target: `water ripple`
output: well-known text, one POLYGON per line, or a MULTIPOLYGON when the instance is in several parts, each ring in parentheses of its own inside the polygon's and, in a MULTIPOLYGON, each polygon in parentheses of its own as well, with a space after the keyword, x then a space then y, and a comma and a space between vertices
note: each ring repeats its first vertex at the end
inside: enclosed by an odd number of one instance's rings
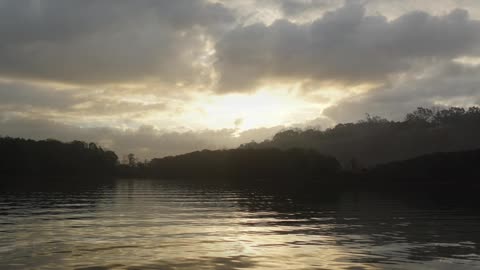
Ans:
POLYGON ((80 191, 30 192, 0 191, 0 264, 2 269, 298 269, 465 269, 480 268, 480 216, 459 206, 439 207, 431 203, 408 203, 399 198, 394 199, 377 194, 339 194, 326 200, 312 201, 299 200, 284 194, 264 193, 247 189, 196 185, 163 181, 131 180, 118 180, 114 185, 93 187, 80 191))

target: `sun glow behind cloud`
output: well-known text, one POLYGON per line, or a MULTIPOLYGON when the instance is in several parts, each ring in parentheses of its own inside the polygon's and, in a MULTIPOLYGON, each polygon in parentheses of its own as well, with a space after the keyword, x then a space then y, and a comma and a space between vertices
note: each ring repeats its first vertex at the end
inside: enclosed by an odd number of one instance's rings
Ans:
POLYGON ((289 125, 287 124, 298 122, 297 116, 317 113, 323 109, 324 105, 312 103, 298 96, 296 92, 286 88, 279 88, 273 89, 269 87, 265 87, 260 90, 251 94, 232 94, 213 96, 203 96, 195 99, 195 102, 190 106, 192 109, 184 115, 184 120, 202 128, 220 129, 221 128, 237 128, 241 131, 261 127, 269 127, 279 125, 289 125))

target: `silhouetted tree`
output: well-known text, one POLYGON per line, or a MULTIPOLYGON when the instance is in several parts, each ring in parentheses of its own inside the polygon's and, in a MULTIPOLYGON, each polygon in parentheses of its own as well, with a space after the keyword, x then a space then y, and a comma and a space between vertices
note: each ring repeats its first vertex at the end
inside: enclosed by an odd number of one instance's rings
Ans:
POLYGON ((137 161, 134 154, 133 153, 129 153, 127 157, 128 157, 128 165, 131 167, 135 167, 137 163, 137 161))

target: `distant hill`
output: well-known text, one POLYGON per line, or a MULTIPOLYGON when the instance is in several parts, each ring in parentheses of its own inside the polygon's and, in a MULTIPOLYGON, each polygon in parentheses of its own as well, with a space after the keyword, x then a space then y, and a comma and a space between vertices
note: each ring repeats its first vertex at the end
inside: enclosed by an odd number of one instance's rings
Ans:
POLYGON ((448 182, 461 184, 466 183, 480 183, 480 149, 475 150, 456 152, 450 152, 434 153, 421 156, 408 160, 392 162, 386 164, 382 164, 377 166, 368 172, 368 178, 389 182, 394 182, 398 181, 405 182, 448 182))
POLYGON ((316 183, 320 186, 339 189, 346 188, 377 188, 394 187, 400 184, 405 187, 411 186, 413 188, 422 183, 437 188, 446 183, 451 187, 460 188, 467 186, 480 186, 480 149, 467 151, 434 153, 420 156, 407 160, 391 162, 374 166, 368 169, 342 169, 339 163, 335 158, 323 155, 314 150, 300 149, 281 150, 277 149, 233 149, 213 151, 205 150, 177 156, 155 159, 141 167, 136 167, 138 172, 145 173, 147 177, 170 179, 195 179, 204 180, 219 179, 227 181, 233 179, 240 179, 242 183, 254 183, 258 180, 271 180, 264 184, 275 188, 275 183, 287 183, 291 184, 316 183))
POLYGON ((137 163, 132 155, 130 164, 119 164, 115 153, 104 150, 95 144, 77 141, 65 143, 54 140, 37 141, 11 138, 0 138, 0 176, 27 176, 28 181, 36 182, 39 177, 60 177, 69 181, 75 181, 76 177, 82 176, 82 182, 94 176, 145 177, 152 178, 173 179, 218 180, 222 181, 241 180, 237 183, 252 183, 259 184, 258 180, 265 180, 264 187, 276 188, 278 183, 297 184, 306 188, 342 189, 373 188, 391 188, 399 185, 413 189, 424 182, 423 188, 437 188, 441 186, 451 188, 480 187, 477 183, 480 178, 480 150, 432 153, 401 161, 395 161, 366 168, 343 168, 335 158, 310 149, 293 148, 286 150, 271 148, 251 148, 210 151, 206 150, 175 156, 155 159, 145 163, 137 163))
POLYGON ((407 183, 422 181, 468 183, 480 178, 480 150, 470 150, 480 148, 480 108, 473 107, 468 109, 454 108, 439 110, 420 108, 406 116, 404 121, 396 122, 375 117, 371 117, 354 124, 340 124, 333 128, 324 131, 314 130, 290 130, 278 133, 272 140, 244 145, 237 149, 210 151, 206 150, 175 156, 154 159, 148 162, 137 162, 133 154, 128 155, 130 164, 119 164, 117 156, 114 152, 105 150, 94 143, 75 141, 66 143, 54 140, 46 140, 38 141, 14 138, 0 138, 0 175, 41 176, 98 176, 140 177, 182 179, 268 179, 292 183, 310 179, 341 186, 345 184, 368 184, 364 180, 380 181, 384 183, 403 182, 407 183))
POLYGON ((213 151, 205 150, 182 155, 151 160, 146 169, 149 171, 149 175, 156 177, 169 178, 221 178, 266 179, 280 179, 323 178, 341 171, 341 166, 335 158, 323 155, 313 150, 301 149, 291 149, 287 150, 273 149, 232 149, 230 150, 221 150, 213 151))
POLYGON ((403 121, 391 121, 378 117, 372 117, 367 114, 367 119, 354 123, 339 124, 333 128, 327 129, 323 131, 311 129, 307 130, 293 129, 277 133, 273 139, 258 143, 254 142, 243 145, 239 148, 246 149, 277 148, 281 149, 300 148, 314 149, 323 154, 332 156, 338 159, 345 168, 367 167, 392 161, 409 159, 420 155, 437 152, 445 152, 460 151, 480 148, 480 108, 472 107, 468 109, 453 107, 448 109, 437 109, 419 108, 415 111, 406 115, 403 121))

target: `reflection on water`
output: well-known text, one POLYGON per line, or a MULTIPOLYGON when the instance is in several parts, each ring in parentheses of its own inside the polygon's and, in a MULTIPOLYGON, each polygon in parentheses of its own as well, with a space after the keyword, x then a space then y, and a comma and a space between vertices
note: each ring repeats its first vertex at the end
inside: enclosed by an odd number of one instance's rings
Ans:
POLYGON ((164 181, 132 180, 118 180, 113 184, 97 185, 74 191, 23 191, 4 189, 0 191, 0 269, 7 269, 387 269, 465 269, 480 268, 480 216, 473 211, 451 204, 441 206, 428 199, 405 199, 371 193, 343 193, 313 200, 300 200, 289 196, 237 188, 202 186, 164 181))

